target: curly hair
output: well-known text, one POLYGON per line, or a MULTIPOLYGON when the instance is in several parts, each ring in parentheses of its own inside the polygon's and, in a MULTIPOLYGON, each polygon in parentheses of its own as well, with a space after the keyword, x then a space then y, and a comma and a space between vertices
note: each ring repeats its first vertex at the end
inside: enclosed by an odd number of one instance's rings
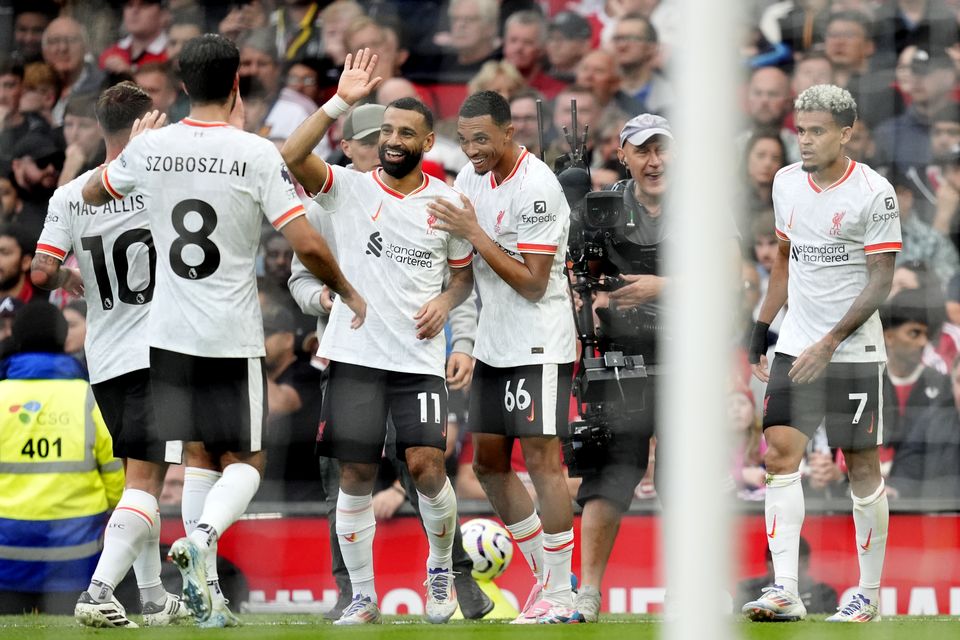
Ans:
POLYGON ((835 121, 842 127, 852 127, 857 118, 857 104, 849 91, 835 85, 822 84, 810 87, 802 92, 796 99, 794 103, 795 111, 804 112, 818 111, 831 113, 835 121))

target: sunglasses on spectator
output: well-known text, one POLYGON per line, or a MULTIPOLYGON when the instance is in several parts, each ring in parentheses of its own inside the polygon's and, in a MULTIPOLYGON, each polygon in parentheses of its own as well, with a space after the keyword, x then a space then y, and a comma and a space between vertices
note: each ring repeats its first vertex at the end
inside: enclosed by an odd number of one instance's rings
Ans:
POLYGON ((62 167, 65 157, 63 153, 56 153, 38 158, 34 158, 33 161, 39 169, 44 170, 51 165, 58 170, 62 167))

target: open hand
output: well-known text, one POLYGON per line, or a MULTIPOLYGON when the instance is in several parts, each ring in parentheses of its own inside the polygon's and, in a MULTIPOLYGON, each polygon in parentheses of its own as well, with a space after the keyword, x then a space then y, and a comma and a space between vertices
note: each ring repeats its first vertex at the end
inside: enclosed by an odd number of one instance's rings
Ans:
POLYGON ((440 221, 434 224, 434 229, 447 232, 471 242, 473 235, 480 229, 475 209, 469 199, 464 195, 460 193, 461 207, 443 198, 438 198, 427 205, 428 211, 440 221))
POLYGON ((354 289, 349 295, 341 296, 342 301, 354 312, 354 317, 351 322, 351 329, 357 329, 364 324, 366 312, 366 302, 354 289))
POLYGON ((366 47, 355 54, 348 53, 345 60, 344 70, 340 77, 336 94, 349 104, 353 104, 371 94, 382 81, 382 76, 370 79, 378 60, 378 56, 372 53, 366 47))
POLYGON ((131 129, 130 140, 132 140, 144 131, 150 129, 156 129, 160 128, 166 124, 166 114, 157 110, 153 110, 136 119, 131 129))

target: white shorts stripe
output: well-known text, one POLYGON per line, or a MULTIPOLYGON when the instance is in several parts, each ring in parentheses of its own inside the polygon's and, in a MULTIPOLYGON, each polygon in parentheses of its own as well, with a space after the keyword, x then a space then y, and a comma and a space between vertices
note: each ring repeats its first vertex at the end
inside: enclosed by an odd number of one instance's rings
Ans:
POLYGON ((263 373, 260 358, 248 358, 248 390, 250 425, 250 451, 258 451, 262 449, 262 429, 264 408, 263 387, 263 373))
POLYGON ((556 415, 557 411, 558 375, 558 364, 544 364, 542 366, 541 383, 541 399, 542 405, 540 409, 542 418, 543 430, 543 435, 557 435, 556 415))
POLYGON ((883 444, 883 416, 884 412, 883 399, 883 380, 885 363, 878 363, 878 402, 877 433, 876 445, 879 447, 883 444))

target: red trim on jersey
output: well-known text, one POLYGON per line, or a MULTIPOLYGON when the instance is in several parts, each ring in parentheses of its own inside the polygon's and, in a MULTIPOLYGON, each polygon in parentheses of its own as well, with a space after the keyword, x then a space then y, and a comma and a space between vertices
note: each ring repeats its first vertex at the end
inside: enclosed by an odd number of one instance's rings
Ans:
POLYGON ((458 260, 452 259, 448 259, 448 263, 450 267, 457 268, 462 268, 470 264, 473 258, 473 254, 472 253, 464 258, 458 260))
POLYGON ((528 150, 522 147, 522 151, 510 173, 501 181, 500 185, 496 184, 496 180, 493 170, 490 173, 491 188, 495 189, 511 179, 517 172, 521 164, 528 154, 528 150))
POLYGON ((539 244, 524 244, 518 243, 517 246, 518 251, 522 253, 538 253, 555 254, 557 250, 557 245, 539 244))
POLYGON ((230 126, 228 123, 219 121, 211 122, 200 121, 185 117, 180 120, 180 122, 188 126, 206 128, 223 127, 230 126))
POLYGON ((421 172, 422 180, 421 185, 406 195, 395 190, 384 183, 381 179, 379 173, 383 169, 379 168, 372 172, 375 180, 382 189, 389 194, 399 199, 404 199, 413 195, 423 190, 428 186, 430 178, 428 174, 421 172))
POLYGON ((521 543, 532 539, 543 532, 542 526, 539 526, 534 532, 526 536, 519 538, 514 538, 514 542, 521 543))
POLYGON ((104 169, 101 173, 101 182, 104 187, 113 198, 118 200, 123 198, 123 195, 114 189, 110 183, 108 178, 107 171, 108 167, 104 167, 104 169))
POLYGON ((899 252, 902 248, 902 242, 887 242, 885 243, 881 243, 870 245, 865 245, 864 250, 865 254, 868 254, 884 252, 899 252))
POLYGON ((816 193, 819 193, 833 189, 841 184, 849 178, 857 165, 856 161, 849 159, 849 164, 841 177, 835 182, 825 189, 821 189, 814 180, 812 173, 807 173, 808 183, 816 193))
POLYGON ((327 167, 327 176, 322 186, 321 185, 320 193, 325 194, 329 192, 333 185, 334 181, 334 174, 333 169, 331 165, 325 163, 327 167))
POLYGON ((300 215, 305 215, 305 210, 302 204, 298 204, 280 216, 272 223, 275 229, 279 230, 286 224, 300 215))
POLYGON ((778 238, 785 241, 790 241, 789 237, 779 229, 775 229, 775 232, 778 238))
POLYGON ((62 261, 66 257, 66 252, 52 245, 38 243, 36 247, 36 252, 50 255, 62 261))

